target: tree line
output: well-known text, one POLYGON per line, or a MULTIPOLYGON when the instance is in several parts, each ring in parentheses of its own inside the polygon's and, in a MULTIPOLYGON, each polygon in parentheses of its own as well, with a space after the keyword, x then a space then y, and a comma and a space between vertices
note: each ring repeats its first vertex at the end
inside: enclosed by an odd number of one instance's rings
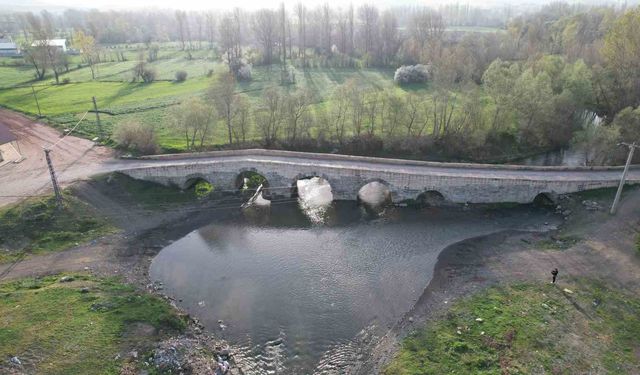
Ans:
MULTIPOLYGON (((487 157, 536 149, 552 149, 573 143, 587 147, 593 164, 620 156, 610 150, 618 140, 637 141, 639 133, 633 120, 640 101, 640 9, 609 6, 588 7, 554 2, 535 12, 517 15, 509 14, 502 31, 486 33, 457 33, 446 30, 454 12, 460 20, 470 11, 446 11, 422 7, 381 10, 369 4, 334 9, 325 4, 311 8, 301 3, 292 8, 264 9, 249 12, 238 9, 229 12, 192 14, 180 11, 167 15, 172 21, 166 34, 153 34, 153 40, 174 40, 185 53, 195 48, 212 48, 227 65, 234 79, 242 79, 238 72, 248 64, 281 65, 282 83, 296 83, 290 68, 306 69, 317 66, 346 67, 393 67, 421 64, 429 67, 429 94, 401 94, 355 89, 360 84, 349 82, 337 88, 330 98, 309 99, 327 103, 298 114, 313 139, 327 139, 342 148, 348 143, 345 138, 354 137, 356 144, 366 137, 375 144, 378 137, 395 144, 408 114, 415 115, 404 138, 419 138, 442 152, 454 150, 464 158, 487 157), (394 108, 403 116, 392 124, 394 108), (414 135, 422 121, 425 130, 414 135)), ((296 143, 305 131, 289 130, 290 117, 282 114, 290 104, 283 98, 290 89, 267 88, 258 109, 245 110, 247 122, 259 128, 266 146, 296 143)), ((115 40, 108 27, 97 27, 96 11, 75 13, 73 41, 80 49, 87 64, 91 66, 100 43, 115 40), (83 38, 89 40, 88 47, 81 47, 83 38)), ((56 17, 27 15, 25 35, 40 39, 43 29, 55 34, 56 17)), ((227 107, 226 122, 229 143, 233 143, 232 110, 227 107)), ((34 55, 52 62, 56 60, 34 47, 34 55)), ((149 23, 131 21, 140 28, 149 23)), ((190 149, 198 137, 190 136, 190 149)), ((151 43, 152 34, 147 33, 147 42, 151 43)), ((296 98, 310 95, 295 94, 296 98)))

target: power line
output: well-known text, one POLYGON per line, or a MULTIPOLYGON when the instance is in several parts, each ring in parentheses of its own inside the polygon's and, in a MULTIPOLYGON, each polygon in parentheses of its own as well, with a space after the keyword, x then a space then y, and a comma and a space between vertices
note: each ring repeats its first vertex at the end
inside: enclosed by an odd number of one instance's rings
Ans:
MULTIPOLYGON (((49 148, 50 150, 54 148, 76 129, 79 125, 85 118, 89 111, 86 111, 82 117, 70 131, 69 131, 54 144, 49 148)), ((78 161, 80 159, 79 157, 78 161)))

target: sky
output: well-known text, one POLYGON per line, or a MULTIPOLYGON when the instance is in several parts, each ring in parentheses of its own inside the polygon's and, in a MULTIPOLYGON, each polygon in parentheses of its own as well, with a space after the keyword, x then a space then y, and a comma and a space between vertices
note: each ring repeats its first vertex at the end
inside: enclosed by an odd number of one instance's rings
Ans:
MULTIPOLYGON (((217 9, 228 9, 234 7, 249 9, 264 8, 273 8, 279 5, 283 0, 234 0, 230 1, 210 0, 108 0, 0 0, 0 9, 18 11, 38 11, 44 9, 52 11, 61 11, 67 8, 81 8, 114 9, 149 8, 194 10, 217 9)), ((339 0, 304 0, 305 5, 312 6, 327 3, 335 7, 344 6, 351 2, 355 5, 365 2, 375 4, 382 8, 395 5, 437 5, 449 3, 459 3, 482 7, 491 7, 497 5, 510 4, 514 6, 541 4, 551 2, 551 0, 367 0, 355 0, 351 1, 339 0)), ((607 3, 621 3, 625 0, 570 0, 566 2, 580 2, 592 4, 607 3)), ((285 4, 291 6, 301 0, 284 0, 285 4)), ((629 0, 631 4, 637 0, 629 0)))

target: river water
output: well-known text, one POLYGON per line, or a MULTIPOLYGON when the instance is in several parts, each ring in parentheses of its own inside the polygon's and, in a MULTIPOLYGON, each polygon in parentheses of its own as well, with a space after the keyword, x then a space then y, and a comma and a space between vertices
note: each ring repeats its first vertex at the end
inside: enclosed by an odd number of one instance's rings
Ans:
POLYGON ((507 229, 545 230, 559 222, 548 210, 527 206, 506 209, 458 208, 388 208, 379 214, 373 214, 352 202, 333 202, 323 213, 323 219, 318 221, 317 212, 307 215, 305 206, 294 203, 279 204, 275 201, 269 209, 247 215, 235 213, 197 229, 162 250, 153 261, 150 272, 153 279, 162 282, 167 293, 179 300, 179 305, 201 320, 207 329, 229 341, 245 374, 337 374, 364 355, 364 347, 382 334, 411 308, 431 279, 438 255, 446 247, 458 241, 507 229))

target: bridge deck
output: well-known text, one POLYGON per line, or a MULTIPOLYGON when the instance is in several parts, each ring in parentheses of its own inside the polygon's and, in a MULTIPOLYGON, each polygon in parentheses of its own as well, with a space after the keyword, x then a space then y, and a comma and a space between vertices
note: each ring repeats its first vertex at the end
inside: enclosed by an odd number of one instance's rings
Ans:
MULTIPOLYGON (((200 165, 241 162, 267 163, 275 166, 296 166, 359 170, 448 177, 486 178, 512 180, 551 181, 606 181, 619 180, 622 172, 622 168, 587 168, 507 166, 502 165, 439 163, 425 163, 395 159, 367 158, 345 158, 333 155, 325 155, 319 160, 315 153, 306 158, 304 153, 295 153, 291 156, 255 154, 239 155, 227 155, 223 154, 206 157, 188 157, 153 159, 140 159, 119 162, 116 170, 124 170, 155 167, 189 165, 200 165)), ((628 177, 628 182, 640 182, 640 169, 636 166, 629 170, 628 177)))

